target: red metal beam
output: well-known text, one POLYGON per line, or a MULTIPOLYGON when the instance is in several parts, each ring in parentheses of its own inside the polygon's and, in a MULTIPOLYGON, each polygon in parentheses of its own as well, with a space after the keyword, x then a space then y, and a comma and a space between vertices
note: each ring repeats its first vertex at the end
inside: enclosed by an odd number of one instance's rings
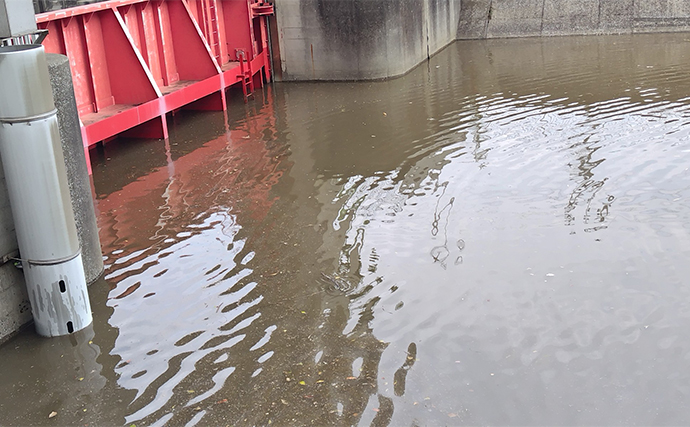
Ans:
POLYGON ((225 109, 226 88, 235 84, 263 84, 262 77, 270 75, 267 44, 265 15, 273 13, 273 5, 258 0, 113 0, 35 15, 38 27, 50 30, 43 44, 48 52, 66 54, 70 60, 79 114, 82 122, 85 148, 124 132, 134 136, 167 138, 166 113, 183 107, 201 109, 225 109), (247 63, 241 64, 235 54, 243 50, 247 63))

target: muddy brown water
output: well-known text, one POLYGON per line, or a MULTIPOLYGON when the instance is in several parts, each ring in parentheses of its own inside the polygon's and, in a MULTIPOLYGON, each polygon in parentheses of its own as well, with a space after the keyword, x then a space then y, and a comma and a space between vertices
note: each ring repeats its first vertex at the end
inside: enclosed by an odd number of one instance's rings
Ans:
POLYGON ((192 113, 175 117, 169 141, 122 141, 94 154, 94 181, 106 269, 105 278, 91 287, 94 326, 68 337, 47 340, 27 331, 0 348, 0 425, 538 425, 685 424, 690 417, 690 138, 690 34, 457 42, 403 78, 382 82, 275 85, 248 103, 232 102, 228 113, 192 113))

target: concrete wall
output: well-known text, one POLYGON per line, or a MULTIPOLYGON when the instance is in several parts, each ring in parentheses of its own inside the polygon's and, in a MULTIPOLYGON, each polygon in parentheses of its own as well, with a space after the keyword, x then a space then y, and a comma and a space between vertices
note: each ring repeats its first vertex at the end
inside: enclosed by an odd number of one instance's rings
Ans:
MULTIPOLYGON (((30 305, 22 273, 11 261, 0 265, 0 343, 17 330, 32 319, 30 305)), ((4 174, 0 164, 0 257, 5 257, 9 255, 16 256, 18 247, 4 174)))
POLYGON ((379 79, 402 75, 455 39, 460 8, 460 0, 275 0, 282 73, 282 80, 346 80, 379 79))
POLYGON ((487 0, 462 0, 457 39, 499 38, 533 36, 607 34, 656 32, 690 31, 690 1, 683 0, 487 0))
POLYGON ((387 78, 402 75, 455 39, 473 39, 541 36, 690 31, 690 0, 275 0, 282 80, 354 80, 387 78))
POLYGON ((55 54, 46 54, 50 76, 52 93, 58 117, 61 142, 67 175, 71 202, 74 214, 84 270, 87 283, 91 284, 102 274, 104 267, 97 223, 91 189, 91 185, 81 132, 77 107, 68 57, 63 55, 55 54))

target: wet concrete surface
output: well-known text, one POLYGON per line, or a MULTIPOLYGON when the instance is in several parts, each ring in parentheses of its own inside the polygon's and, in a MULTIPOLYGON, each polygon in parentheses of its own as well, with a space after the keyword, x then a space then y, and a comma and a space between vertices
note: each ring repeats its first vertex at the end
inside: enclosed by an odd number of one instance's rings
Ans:
POLYGON ((375 83, 284 84, 273 87, 247 105, 232 102, 226 118, 222 113, 191 113, 176 117, 170 141, 124 141, 106 146, 94 161, 94 180, 106 271, 104 279, 91 286, 94 326, 69 337, 47 340, 26 332, 0 348, 0 425, 676 425, 688 422, 690 386, 690 238, 690 78, 686 72, 690 35, 677 34, 457 42, 403 78, 375 83))

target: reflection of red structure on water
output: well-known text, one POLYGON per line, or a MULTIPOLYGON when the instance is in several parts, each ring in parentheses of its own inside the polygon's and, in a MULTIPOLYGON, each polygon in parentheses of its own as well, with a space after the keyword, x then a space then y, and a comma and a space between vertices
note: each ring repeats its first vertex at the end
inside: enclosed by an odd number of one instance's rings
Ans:
POLYGON ((267 15, 273 15, 273 6, 259 0, 111 0, 72 8, 39 14, 36 18, 39 28, 48 29, 49 34, 43 43, 47 52, 64 54, 69 57, 85 148, 124 132, 131 136, 150 138, 166 138, 168 134, 166 113, 182 108, 223 111, 226 107, 226 88, 238 84, 246 95, 270 77, 267 15))
POLYGON ((264 219, 274 200, 269 194, 271 189, 282 177, 280 147, 271 149, 264 139, 264 132, 274 129, 274 118, 272 104, 269 99, 262 108, 239 125, 173 161, 169 142, 159 142, 166 145, 167 165, 154 170, 101 199, 96 201, 101 239, 105 253, 127 246, 135 250, 150 247, 158 237, 163 237, 188 230, 187 225, 199 223, 203 213, 223 211, 236 215, 244 222, 258 222, 264 219))
POLYGON ((118 385, 124 389, 137 391, 136 397, 127 404, 126 424, 151 424, 170 414, 184 412, 185 405, 194 399, 214 401, 220 389, 236 369, 233 358, 216 364, 223 340, 233 340, 232 351, 256 345, 264 331, 258 328, 249 338, 239 337, 227 325, 234 321, 252 323, 260 314, 258 305, 264 298, 246 278, 257 276, 249 265, 255 255, 255 245, 248 242, 257 222, 264 223, 276 199, 271 190, 281 181, 285 166, 285 144, 275 144, 275 119, 271 97, 262 103, 260 98, 238 109, 247 113, 228 130, 227 115, 200 113, 181 118, 167 141, 126 141, 97 149, 104 154, 119 151, 108 163, 94 163, 94 180, 97 191, 103 193, 96 202, 103 253, 107 256, 105 278, 111 289, 107 304, 115 309, 107 321, 119 331, 111 352, 128 361, 115 367, 118 385), (193 396, 187 393, 189 378, 204 378, 194 386, 205 391, 193 396), (127 183, 118 178, 133 167, 138 171, 127 183), (211 368, 213 372, 209 378, 202 366, 211 368), (151 152, 155 158, 154 167, 149 164, 151 152), (234 294, 230 289, 244 290, 234 294))

